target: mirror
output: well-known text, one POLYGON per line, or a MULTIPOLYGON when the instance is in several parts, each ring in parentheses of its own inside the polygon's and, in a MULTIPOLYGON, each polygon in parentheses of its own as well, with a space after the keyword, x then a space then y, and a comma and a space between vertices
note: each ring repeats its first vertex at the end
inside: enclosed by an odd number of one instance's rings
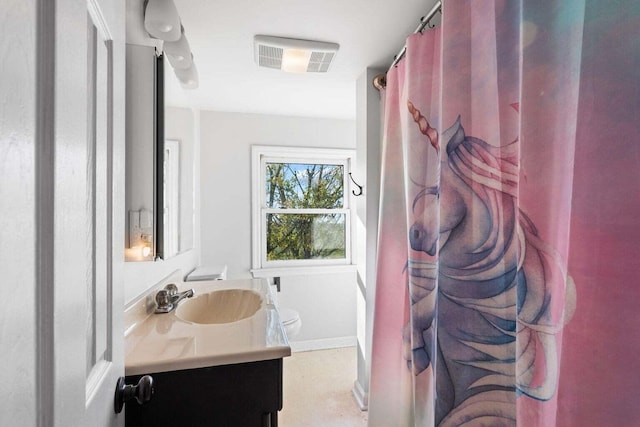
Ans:
POLYGON ((127 44, 126 49, 126 127, 125 206, 126 210, 125 245, 125 261, 151 261, 155 259, 156 243, 154 214, 155 210, 155 133, 154 127, 156 122, 155 95, 155 80, 157 61, 154 47, 150 46, 127 44))
POLYGON ((166 79, 176 79, 169 66, 165 68, 169 71, 166 75, 163 56, 157 57, 155 47, 127 44, 126 177, 126 228, 125 261, 150 261, 170 258, 193 247, 194 211, 194 113, 189 109, 164 106, 164 85, 166 79))

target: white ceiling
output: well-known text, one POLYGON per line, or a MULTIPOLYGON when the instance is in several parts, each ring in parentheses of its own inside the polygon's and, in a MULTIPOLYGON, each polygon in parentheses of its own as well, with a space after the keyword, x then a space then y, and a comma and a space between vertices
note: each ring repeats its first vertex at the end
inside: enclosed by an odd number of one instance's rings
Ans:
MULTIPOLYGON (((178 83, 171 68, 167 66, 166 104, 207 110, 348 119, 356 119, 355 81, 369 67, 387 69, 396 53, 402 48, 406 36, 415 30, 421 18, 431 9, 436 0, 202 0, 174 0, 191 46, 200 79, 199 89, 183 90, 178 83), (328 73, 293 74, 259 67, 254 62, 253 37, 258 34, 324 41, 338 43, 340 48, 328 73)), ((128 19, 143 24, 136 11, 141 9, 141 0, 128 0, 128 19)), ((132 40, 133 32, 128 24, 128 41, 132 40)))

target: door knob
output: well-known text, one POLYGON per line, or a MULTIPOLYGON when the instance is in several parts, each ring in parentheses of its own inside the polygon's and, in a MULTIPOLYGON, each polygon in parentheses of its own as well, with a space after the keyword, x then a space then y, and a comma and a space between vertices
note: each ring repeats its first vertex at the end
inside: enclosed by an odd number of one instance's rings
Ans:
POLYGON ((116 414, 120 413, 125 403, 132 399, 136 400, 138 404, 142 404, 150 400, 154 394, 153 379, 150 375, 143 375, 136 385, 125 385, 125 377, 120 377, 117 382, 114 400, 114 409, 116 414))

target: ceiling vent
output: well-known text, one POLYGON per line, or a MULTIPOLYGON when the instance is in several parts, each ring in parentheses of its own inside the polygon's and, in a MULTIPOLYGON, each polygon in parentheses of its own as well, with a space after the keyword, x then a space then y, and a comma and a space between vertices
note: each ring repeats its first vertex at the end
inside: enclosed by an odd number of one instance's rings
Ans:
POLYGON ((327 71, 339 48, 339 44, 333 43, 278 37, 271 36, 257 35, 254 38, 254 50, 255 60, 258 66, 291 72, 302 73, 307 72, 322 73, 327 71))

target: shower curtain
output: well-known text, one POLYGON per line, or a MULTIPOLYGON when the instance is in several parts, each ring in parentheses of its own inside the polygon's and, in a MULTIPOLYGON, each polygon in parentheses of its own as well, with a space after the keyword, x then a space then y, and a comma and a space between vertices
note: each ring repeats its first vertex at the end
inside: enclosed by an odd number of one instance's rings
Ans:
POLYGON ((561 2, 445 0, 441 26, 408 37, 406 57, 387 74, 387 86, 383 93, 383 148, 378 258, 368 426, 640 426, 640 403, 636 396, 640 371, 640 316, 636 313, 640 298, 640 70, 640 2, 567 0, 561 2))

